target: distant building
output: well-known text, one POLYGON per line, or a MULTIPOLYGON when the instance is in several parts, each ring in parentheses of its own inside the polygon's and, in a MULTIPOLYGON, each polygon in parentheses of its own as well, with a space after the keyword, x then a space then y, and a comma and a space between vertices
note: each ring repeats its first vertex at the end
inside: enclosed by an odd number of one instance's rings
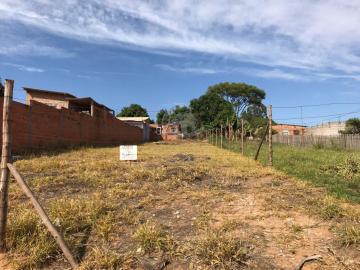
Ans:
POLYGON ((54 107, 58 109, 64 108, 73 110, 79 112, 88 114, 92 116, 98 116, 98 117, 106 115, 108 113, 114 116, 114 111, 104 105, 98 103, 89 97, 79 98, 71 94, 64 92, 53 91, 47 90, 25 87, 23 88, 26 93, 26 104, 30 105, 31 101, 34 101, 45 104, 49 106, 54 107))
POLYGON ((144 141, 149 141, 150 139, 150 118, 148 117, 116 117, 120 120, 127 123, 127 124, 138 127, 142 129, 143 129, 144 138, 144 141))
POLYGON ((164 141, 171 141, 181 139, 185 138, 184 137, 184 133, 183 135, 180 123, 169 123, 171 124, 161 125, 152 125, 152 128, 156 129, 156 134, 160 135, 164 141))
POLYGON ((274 130, 279 134, 282 135, 305 135, 303 134, 307 133, 307 127, 302 125, 283 124, 276 124, 278 125, 273 125, 272 128, 274 130))
POLYGON ((315 126, 311 127, 307 129, 307 134, 317 136, 335 136, 340 134, 340 130, 341 131, 345 130, 345 126, 346 126, 345 122, 337 121, 335 122, 330 122, 319 124, 315 126))

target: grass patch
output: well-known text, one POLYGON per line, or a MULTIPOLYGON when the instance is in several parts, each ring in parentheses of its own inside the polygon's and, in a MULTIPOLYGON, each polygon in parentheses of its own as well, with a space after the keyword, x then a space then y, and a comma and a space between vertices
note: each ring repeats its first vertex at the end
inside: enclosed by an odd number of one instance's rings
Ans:
POLYGON ((169 251, 173 249, 174 243, 172 239, 164 230, 161 226, 149 221, 144 224, 140 225, 136 230, 133 237, 138 244, 137 252, 142 253, 142 252, 147 253, 162 251, 169 251))
POLYGON ((346 224, 341 226, 340 226, 335 229, 335 233, 336 233, 341 244, 348 247, 348 246, 352 245, 359 246, 360 244, 360 228, 359 224, 346 224))
MULTIPOLYGON (((325 187, 329 193, 339 198, 343 198, 350 201, 360 203, 360 153, 356 151, 323 148, 319 147, 315 148, 304 148, 289 146, 281 144, 273 144, 273 166, 279 170, 303 180, 310 182, 316 186, 325 187)), ((259 141, 247 141, 245 144, 245 155, 254 158, 259 141)), ((241 151, 239 142, 228 142, 225 138, 223 148, 236 152, 241 151)), ((260 164, 267 165, 267 146, 265 143, 260 151, 259 160, 260 164)))
POLYGON ((193 246, 194 252, 201 263, 217 269, 239 269, 239 267, 244 266, 247 261, 249 257, 250 250, 246 243, 240 239, 233 236, 220 229, 221 230, 208 230, 195 241, 193 246))

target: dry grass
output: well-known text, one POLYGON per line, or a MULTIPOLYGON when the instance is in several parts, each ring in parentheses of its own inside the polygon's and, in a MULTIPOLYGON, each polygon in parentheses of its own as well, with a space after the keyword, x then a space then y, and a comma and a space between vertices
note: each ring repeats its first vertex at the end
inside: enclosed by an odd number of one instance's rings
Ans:
MULTIPOLYGON (((286 221, 292 213, 305 218, 309 214, 318 218, 334 229, 334 238, 325 244, 339 243, 351 249, 358 246, 359 212, 353 207, 344 206, 337 200, 298 184, 285 175, 239 155, 199 142, 186 142, 175 144, 147 144, 139 147, 139 161, 134 163, 120 162, 118 158, 118 148, 83 148, 66 152, 27 157, 17 161, 15 165, 22 174, 45 208, 51 219, 63 234, 72 251, 81 262, 81 269, 129 269, 158 268, 164 262, 171 263, 164 269, 275 269, 288 266, 290 262, 272 254, 287 251, 291 255, 295 249, 306 250, 307 241, 304 237, 309 233, 308 225, 297 222, 286 226, 286 221), (283 237, 279 236, 278 230, 283 231, 283 237), (348 223, 352 227, 344 227, 348 223)), ((15 269, 66 269, 68 265, 60 251, 15 183, 11 183, 10 191, 10 204, 9 227, 7 238, 10 258, 15 269)))

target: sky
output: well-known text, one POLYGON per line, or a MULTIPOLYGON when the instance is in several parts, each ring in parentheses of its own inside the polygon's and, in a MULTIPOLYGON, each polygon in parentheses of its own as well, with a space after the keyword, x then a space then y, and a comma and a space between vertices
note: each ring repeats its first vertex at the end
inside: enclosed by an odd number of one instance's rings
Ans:
POLYGON ((254 85, 266 92, 265 105, 274 105, 273 114, 277 122, 311 125, 328 121, 345 120, 350 117, 360 117, 360 0, 304 0, 300 1, 284 0, 171 0, 167 1, 141 0, 0 0, 0 73, 1 79, 15 79, 15 98, 19 101, 24 100, 23 86, 68 92, 80 97, 89 96, 118 112, 124 106, 134 103, 143 105, 153 118, 161 108, 171 108, 177 105, 188 105, 190 100, 204 94, 208 86, 221 82, 243 82, 254 85), (327 103, 338 103, 330 105, 308 106, 327 103))

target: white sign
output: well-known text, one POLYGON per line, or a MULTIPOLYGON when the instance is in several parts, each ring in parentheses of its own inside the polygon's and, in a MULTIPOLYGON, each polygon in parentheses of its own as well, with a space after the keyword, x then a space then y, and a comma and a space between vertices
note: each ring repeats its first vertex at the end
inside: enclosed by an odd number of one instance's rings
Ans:
POLYGON ((120 148, 120 160, 137 160, 137 145, 121 145, 120 148))

